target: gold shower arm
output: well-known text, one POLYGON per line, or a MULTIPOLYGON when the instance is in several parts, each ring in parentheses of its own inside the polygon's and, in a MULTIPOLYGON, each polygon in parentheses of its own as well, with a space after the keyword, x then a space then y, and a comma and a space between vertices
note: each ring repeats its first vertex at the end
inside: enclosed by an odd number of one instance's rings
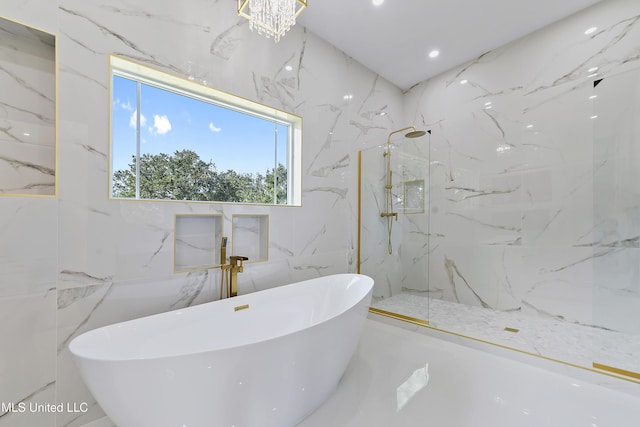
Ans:
POLYGON ((414 126, 409 126, 398 130, 392 131, 388 136, 387 144, 391 143, 390 142, 391 136, 397 133, 412 129, 415 133, 416 129, 414 126))
POLYGON ((409 126, 398 130, 393 131, 388 135, 387 144, 387 152, 388 154, 385 153, 385 156, 389 154, 390 154, 390 144, 391 136, 397 133, 398 133, 411 129, 415 132, 416 130, 417 129, 413 126, 409 126))

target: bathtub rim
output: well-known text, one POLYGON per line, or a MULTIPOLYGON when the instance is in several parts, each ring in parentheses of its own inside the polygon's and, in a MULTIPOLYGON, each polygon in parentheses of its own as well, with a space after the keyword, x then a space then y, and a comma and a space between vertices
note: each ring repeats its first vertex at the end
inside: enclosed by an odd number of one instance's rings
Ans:
POLYGON ((203 310, 212 304, 221 303, 231 306, 239 304, 231 304, 237 297, 211 301, 196 305, 143 316, 97 327, 83 332, 71 339, 67 347, 74 358, 95 362, 109 362, 116 363, 145 362, 189 356, 194 356, 212 352, 222 352, 262 343, 289 335, 300 333, 306 330, 344 315, 368 299, 364 316, 366 319, 370 305, 370 298, 372 294, 375 282, 370 276, 357 273, 338 273, 314 278, 240 295, 238 297, 262 294, 276 290, 284 291, 289 288, 313 281, 318 281, 331 277, 341 277, 362 278, 364 284, 369 286, 369 290, 363 291, 362 296, 343 310, 325 318, 320 321, 295 330, 284 333, 271 335, 265 338, 244 343, 240 345, 217 348, 202 349, 197 351, 186 351, 148 356, 126 357, 103 357, 92 355, 87 355, 73 350, 74 342, 78 343, 83 336, 87 339, 93 339, 92 335, 97 335, 109 329, 158 316, 173 316, 178 315, 186 310, 195 309, 203 310))

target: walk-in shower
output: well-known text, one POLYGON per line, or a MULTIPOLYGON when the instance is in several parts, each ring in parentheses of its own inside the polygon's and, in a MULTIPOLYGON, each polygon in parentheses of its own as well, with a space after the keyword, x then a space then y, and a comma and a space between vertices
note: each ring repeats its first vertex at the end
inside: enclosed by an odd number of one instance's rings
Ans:
POLYGON ((429 160, 431 137, 431 131, 418 130, 412 126, 389 132, 385 143, 369 146, 358 153, 359 200, 358 229, 358 269, 375 279, 374 303, 404 292, 407 287, 414 291, 425 295, 428 290, 429 212, 430 164, 429 160))
POLYGON ((386 199, 385 206, 385 211, 380 213, 380 218, 386 218, 387 224, 387 232, 388 236, 387 245, 388 254, 393 254, 392 237, 393 220, 398 221, 398 212, 394 212, 393 199, 393 181, 392 176, 393 172, 391 166, 391 139, 392 135, 409 130, 404 136, 406 138, 416 138, 424 136, 426 132, 421 130, 417 130, 414 126, 410 126, 397 130, 393 131, 388 135, 387 142, 387 149, 383 152, 383 156, 386 160, 386 173, 385 194, 386 199))
POLYGON ((563 92, 550 94, 549 102, 538 104, 524 127, 520 111, 510 110, 522 100, 517 96, 501 110, 484 110, 485 103, 469 98, 468 108, 433 121, 433 133, 409 140, 401 136, 413 128, 390 132, 386 144, 369 145, 359 152, 358 271, 375 279, 372 312, 588 369, 640 382, 640 189, 640 130, 637 113, 640 109, 640 66, 625 71, 587 80, 563 92))

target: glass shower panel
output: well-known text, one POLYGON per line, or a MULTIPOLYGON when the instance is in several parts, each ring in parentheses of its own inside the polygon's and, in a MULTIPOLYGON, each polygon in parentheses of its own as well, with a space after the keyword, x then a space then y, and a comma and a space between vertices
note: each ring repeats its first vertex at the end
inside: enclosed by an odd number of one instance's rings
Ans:
POLYGON ((389 237, 387 219, 380 216, 381 213, 386 211, 386 196, 385 192, 386 178, 386 160, 383 155, 385 149, 381 146, 367 149, 360 152, 360 253, 359 263, 360 272, 373 278, 375 282, 373 296, 374 302, 386 299, 400 292, 400 283, 398 279, 401 275, 397 246, 399 230, 399 226, 392 223, 391 234, 391 242, 392 254, 388 254, 388 243, 389 237))
POLYGON ((429 147, 430 133, 422 137, 414 139, 404 139, 400 137, 391 145, 390 154, 391 185, 390 189, 391 209, 387 208, 387 188, 388 184, 386 146, 371 147, 360 152, 360 272, 372 277, 375 281, 372 308, 377 309, 422 321, 428 322, 428 302, 429 198, 429 147), (382 213, 398 214, 391 216, 381 216, 382 213))
POLYGON ((595 367, 640 378, 640 68, 594 82, 593 94, 594 106, 594 158, 593 163, 594 187, 593 290, 594 357, 595 367))
POLYGON ((395 169, 398 177, 393 189, 397 205, 395 209, 399 213, 398 220, 400 232, 400 262, 403 275, 401 281, 401 292, 407 294, 424 298, 423 304, 427 301, 429 269, 429 214, 428 210, 429 182, 429 169, 428 150, 428 140, 431 134, 427 134, 422 141, 412 140, 404 141, 398 148, 398 152, 392 165, 395 169))

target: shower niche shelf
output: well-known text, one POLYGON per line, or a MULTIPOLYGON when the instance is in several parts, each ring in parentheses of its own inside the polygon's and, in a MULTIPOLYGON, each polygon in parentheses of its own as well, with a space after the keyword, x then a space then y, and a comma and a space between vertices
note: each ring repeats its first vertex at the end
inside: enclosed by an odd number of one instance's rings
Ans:
POLYGON ((424 213, 425 211, 425 179, 416 179, 418 180, 404 181, 403 186, 403 212, 407 214, 424 213))
POLYGON ((56 117, 57 92, 56 85, 56 36, 11 20, 0 17, 0 67, 3 71, 0 75, 0 102, 3 106, 3 128, 7 130, 0 135, 0 157, 8 161, 0 162, 0 194, 5 195, 34 196, 55 196, 57 192, 56 187, 56 148, 57 144, 56 117))
POLYGON ((250 259, 246 263, 268 261, 269 221, 269 216, 265 214, 264 215, 256 214, 234 214, 232 217, 232 254, 237 255, 245 256, 250 259))
POLYGON ((174 237, 174 269, 175 273, 207 269, 217 267, 221 264, 220 259, 220 247, 223 234, 223 216, 219 214, 179 214, 175 216, 174 237))

